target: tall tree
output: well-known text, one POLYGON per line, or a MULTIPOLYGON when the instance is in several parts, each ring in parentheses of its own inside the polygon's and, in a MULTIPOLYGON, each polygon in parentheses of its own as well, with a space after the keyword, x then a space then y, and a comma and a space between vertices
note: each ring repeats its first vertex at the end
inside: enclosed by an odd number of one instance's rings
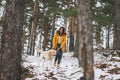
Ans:
POLYGON ((44 19, 47 20, 43 23, 45 23, 43 29, 44 30, 43 35, 44 38, 42 47, 44 51, 45 50, 46 50, 49 37, 48 32, 49 34, 48 28, 49 30, 49 23, 48 25, 49 18, 47 17, 44 19))
POLYGON ((93 65, 93 43, 92 39, 93 41, 92 34, 93 36, 92 31, 93 30, 92 27, 91 12, 91 1, 93 0, 78 0, 78 5, 77 9, 78 13, 78 19, 79 35, 79 48, 78 53, 79 51, 78 58, 79 62, 84 71, 84 80, 94 80, 94 76, 93 65))
MULTIPOLYGON (((71 18, 69 29, 70 40, 69 43, 69 51, 73 51, 75 46, 74 43, 74 41, 75 37, 74 39, 75 32, 75 28, 76 24, 75 26, 76 16, 74 15, 72 15, 71 18)), ((73 3, 73 10, 75 13, 76 9, 76 0, 73 0, 75 1, 71 3, 73 3)))
POLYGON ((114 11, 113 4, 113 0, 93 0, 92 3, 92 19, 94 27, 94 41, 96 45, 99 44, 104 44, 104 42, 103 42, 105 38, 103 31, 105 31, 106 35, 107 43, 106 48, 110 48, 109 47, 110 42, 109 42, 112 35, 109 34, 113 32, 112 31, 113 25, 112 27, 113 23, 113 17, 114 11))
POLYGON ((113 45, 113 49, 118 50, 120 50, 120 41, 119 43, 120 39, 120 0, 114 0, 115 4, 115 21, 114 25, 115 23, 114 28, 114 38, 113 45))
POLYGON ((35 44, 35 40, 36 26, 37 21, 38 7, 38 3, 39 2, 35 1, 34 6, 33 17, 31 27, 30 37, 29 41, 28 52, 26 53, 34 55, 34 50, 35 44))
POLYGON ((22 32, 23 28, 24 14, 24 7, 25 1, 23 0, 6 0, 5 14, 3 24, 3 33, 2 37, 1 46, 2 46, 0 50, 0 80, 20 80, 21 78, 21 64, 20 66, 21 58, 21 46, 22 32))

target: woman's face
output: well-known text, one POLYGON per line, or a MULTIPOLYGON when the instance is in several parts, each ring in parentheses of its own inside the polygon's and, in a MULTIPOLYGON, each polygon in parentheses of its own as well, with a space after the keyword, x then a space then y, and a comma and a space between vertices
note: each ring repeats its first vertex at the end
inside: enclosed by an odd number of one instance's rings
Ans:
POLYGON ((63 29, 61 27, 60 32, 61 33, 63 33, 63 29))

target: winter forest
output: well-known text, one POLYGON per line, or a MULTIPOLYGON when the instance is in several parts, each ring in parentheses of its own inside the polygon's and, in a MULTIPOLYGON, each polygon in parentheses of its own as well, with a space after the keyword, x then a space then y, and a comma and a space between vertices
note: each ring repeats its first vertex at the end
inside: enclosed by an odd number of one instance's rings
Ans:
POLYGON ((0 0, 0 80, 120 80, 120 0, 0 0), (36 50, 36 47, 43 51, 49 51, 52 47, 52 41, 53 37, 56 32, 60 27, 64 27, 66 34, 66 39, 65 50, 63 53, 60 66, 59 68, 53 65, 53 63, 55 56, 52 58, 52 62, 50 64, 49 59, 45 64, 45 60, 40 60, 41 53, 36 50))

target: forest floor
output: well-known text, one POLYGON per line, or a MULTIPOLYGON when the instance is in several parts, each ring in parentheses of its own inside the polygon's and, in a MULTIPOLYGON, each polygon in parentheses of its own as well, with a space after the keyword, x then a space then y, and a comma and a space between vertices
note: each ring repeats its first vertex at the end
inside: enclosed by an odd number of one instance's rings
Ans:
MULTIPOLYGON (((57 66, 53 66, 51 67, 50 65, 46 65, 48 66, 48 69, 46 69, 40 65, 41 62, 39 60, 39 56, 35 56, 25 55, 27 54, 22 55, 22 80, 80 80, 80 76, 81 77, 83 76, 83 72, 82 74, 80 67, 79 69, 78 61, 76 57, 72 57, 73 53, 71 52, 69 53, 64 53, 63 56, 61 63, 60 68, 55 67, 57 66)), ((94 53, 94 80, 120 80, 120 57, 113 57, 110 59, 106 57, 105 58, 102 54, 94 53)))

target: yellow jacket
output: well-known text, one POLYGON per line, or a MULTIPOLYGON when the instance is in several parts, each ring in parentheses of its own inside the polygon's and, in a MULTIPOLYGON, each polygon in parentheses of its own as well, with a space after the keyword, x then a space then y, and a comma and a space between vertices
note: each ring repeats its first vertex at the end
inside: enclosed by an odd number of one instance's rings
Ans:
MULTIPOLYGON (((56 49, 57 47, 59 34, 56 32, 53 38, 52 45, 53 43, 52 48, 52 49, 56 49)), ((61 43, 60 41, 62 51, 64 52, 65 50, 66 38, 66 34, 63 34, 61 37, 61 43)))

